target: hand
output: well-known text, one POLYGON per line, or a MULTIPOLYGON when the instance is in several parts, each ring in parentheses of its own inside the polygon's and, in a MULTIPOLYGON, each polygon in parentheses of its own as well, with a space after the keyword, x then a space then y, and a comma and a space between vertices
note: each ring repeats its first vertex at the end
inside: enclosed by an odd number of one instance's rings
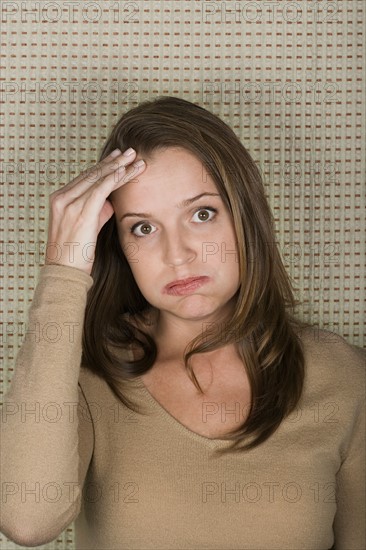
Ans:
POLYGON ((129 155, 116 150, 92 168, 83 172, 61 189, 57 190, 50 195, 50 212, 45 264, 53 264, 69 266, 80 269, 89 274, 91 273, 97 237, 102 227, 112 216, 114 212, 111 202, 107 198, 113 191, 131 181, 133 177, 143 172, 147 165, 141 160, 136 163, 132 164, 136 156, 136 151, 132 150, 129 155))

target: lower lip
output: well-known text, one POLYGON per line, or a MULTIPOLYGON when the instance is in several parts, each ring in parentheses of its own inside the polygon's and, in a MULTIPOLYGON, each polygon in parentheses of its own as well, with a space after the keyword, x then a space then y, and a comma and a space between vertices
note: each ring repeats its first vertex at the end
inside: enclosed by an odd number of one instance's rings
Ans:
POLYGON ((164 290, 167 295, 178 296, 189 294, 193 292, 200 287, 209 281, 209 277, 200 277, 186 284, 178 284, 170 288, 164 290))

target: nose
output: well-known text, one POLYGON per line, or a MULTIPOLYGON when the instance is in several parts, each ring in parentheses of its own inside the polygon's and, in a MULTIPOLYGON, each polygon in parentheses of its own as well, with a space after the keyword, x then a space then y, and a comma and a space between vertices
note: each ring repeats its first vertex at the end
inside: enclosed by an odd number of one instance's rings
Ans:
POLYGON ((171 230, 165 235, 163 251, 163 260, 168 266, 173 267, 183 265, 186 263, 190 263, 196 258, 197 254, 192 244, 192 240, 186 232, 181 228, 176 230, 171 230))

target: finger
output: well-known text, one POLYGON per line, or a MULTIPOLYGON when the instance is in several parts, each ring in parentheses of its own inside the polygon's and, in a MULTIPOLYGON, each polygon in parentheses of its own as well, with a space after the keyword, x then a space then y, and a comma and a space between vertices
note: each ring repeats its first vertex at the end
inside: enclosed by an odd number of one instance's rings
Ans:
POLYGON ((114 173, 108 177, 113 178, 115 184, 111 192, 115 190, 129 182, 134 181, 138 181, 137 176, 141 174, 146 168, 146 164, 144 160, 140 159, 127 168, 123 166, 119 167, 114 173))
POLYGON ((80 182, 84 178, 92 184, 96 183, 103 177, 104 177, 115 170, 121 165, 126 166, 134 161, 136 156, 136 152, 133 148, 128 148, 127 150, 110 158, 108 157, 99 163, 93 166, 87 170, 83 172, 83 177, 77 178, 80 182))
POLYGON ((83 179, 88 177, 88 176, 93 169, 95 170, 100 169, 104 166, 114 161, 116 157, 120 156, 122 153, 118 150, 112 152, 98 163, 92 166, 81 172, 73 179, 64 186, 56 191, 56 193, 65 191, 73 187, 83 179))
POLYGON ((58 191, 63 194, 67 194, 65 197, 65 204, 71 202, 83 194, 88 189, 95 185, 102 178, 114 172, 120 166, 126 166, 134 161, 136 155, 136 151, 130 149, 116 156, 112 154, 108 156, 99 163, 86 170, 81 173, 64 187, 58 191), (126 155, 129 150, 130 154, 126 155))
POLYGON ((106 200, 103 206, 99 216, 98 229, 98 234, 106 222, 113 216, 114 212, 113 205, 109 202, 111 201, 106 200))
POLYGON ((113 191, 118 188, 133 180, 138 181, 137 177, 146 169, 146 164, 142 159, 138 161, 126 172, 123 166, 121 167, 119 175, 116 173, 111 174, 100 181, 97 186, 95 186, 87 191, 82 198, 77 199, 85 201, 83 207, 83 215, 92 219, 99 214, 106 200, 113 191))

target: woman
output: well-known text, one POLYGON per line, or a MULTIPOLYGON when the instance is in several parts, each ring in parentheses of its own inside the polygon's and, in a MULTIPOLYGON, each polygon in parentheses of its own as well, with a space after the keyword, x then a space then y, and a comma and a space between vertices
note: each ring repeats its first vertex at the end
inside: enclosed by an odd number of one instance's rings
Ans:
POLYGON ((297 320, 289 310, 295 306, 291 286, 275 243, 273 220, 257 167, 232 130, 211 112, 180 98, 164 97, 142 104, 123 115, 112 132, 92 173, 84 173, 51 196, 47 255, 29 315, 29 326, 39 327, 38 340, 32 332, 19 351, 15 373, 3 409, 2 435, 3 509, 1 528, 5 535, 19 543, 32 546, 52 541, 75 519, 77 549, 301 549, 364 549, 364 490, 363 473, 364 427, 363 398, 365 354, 337 335, 313 329, 297 320), (57 339, 43 329, 49 322, 62 328, 57 339))

